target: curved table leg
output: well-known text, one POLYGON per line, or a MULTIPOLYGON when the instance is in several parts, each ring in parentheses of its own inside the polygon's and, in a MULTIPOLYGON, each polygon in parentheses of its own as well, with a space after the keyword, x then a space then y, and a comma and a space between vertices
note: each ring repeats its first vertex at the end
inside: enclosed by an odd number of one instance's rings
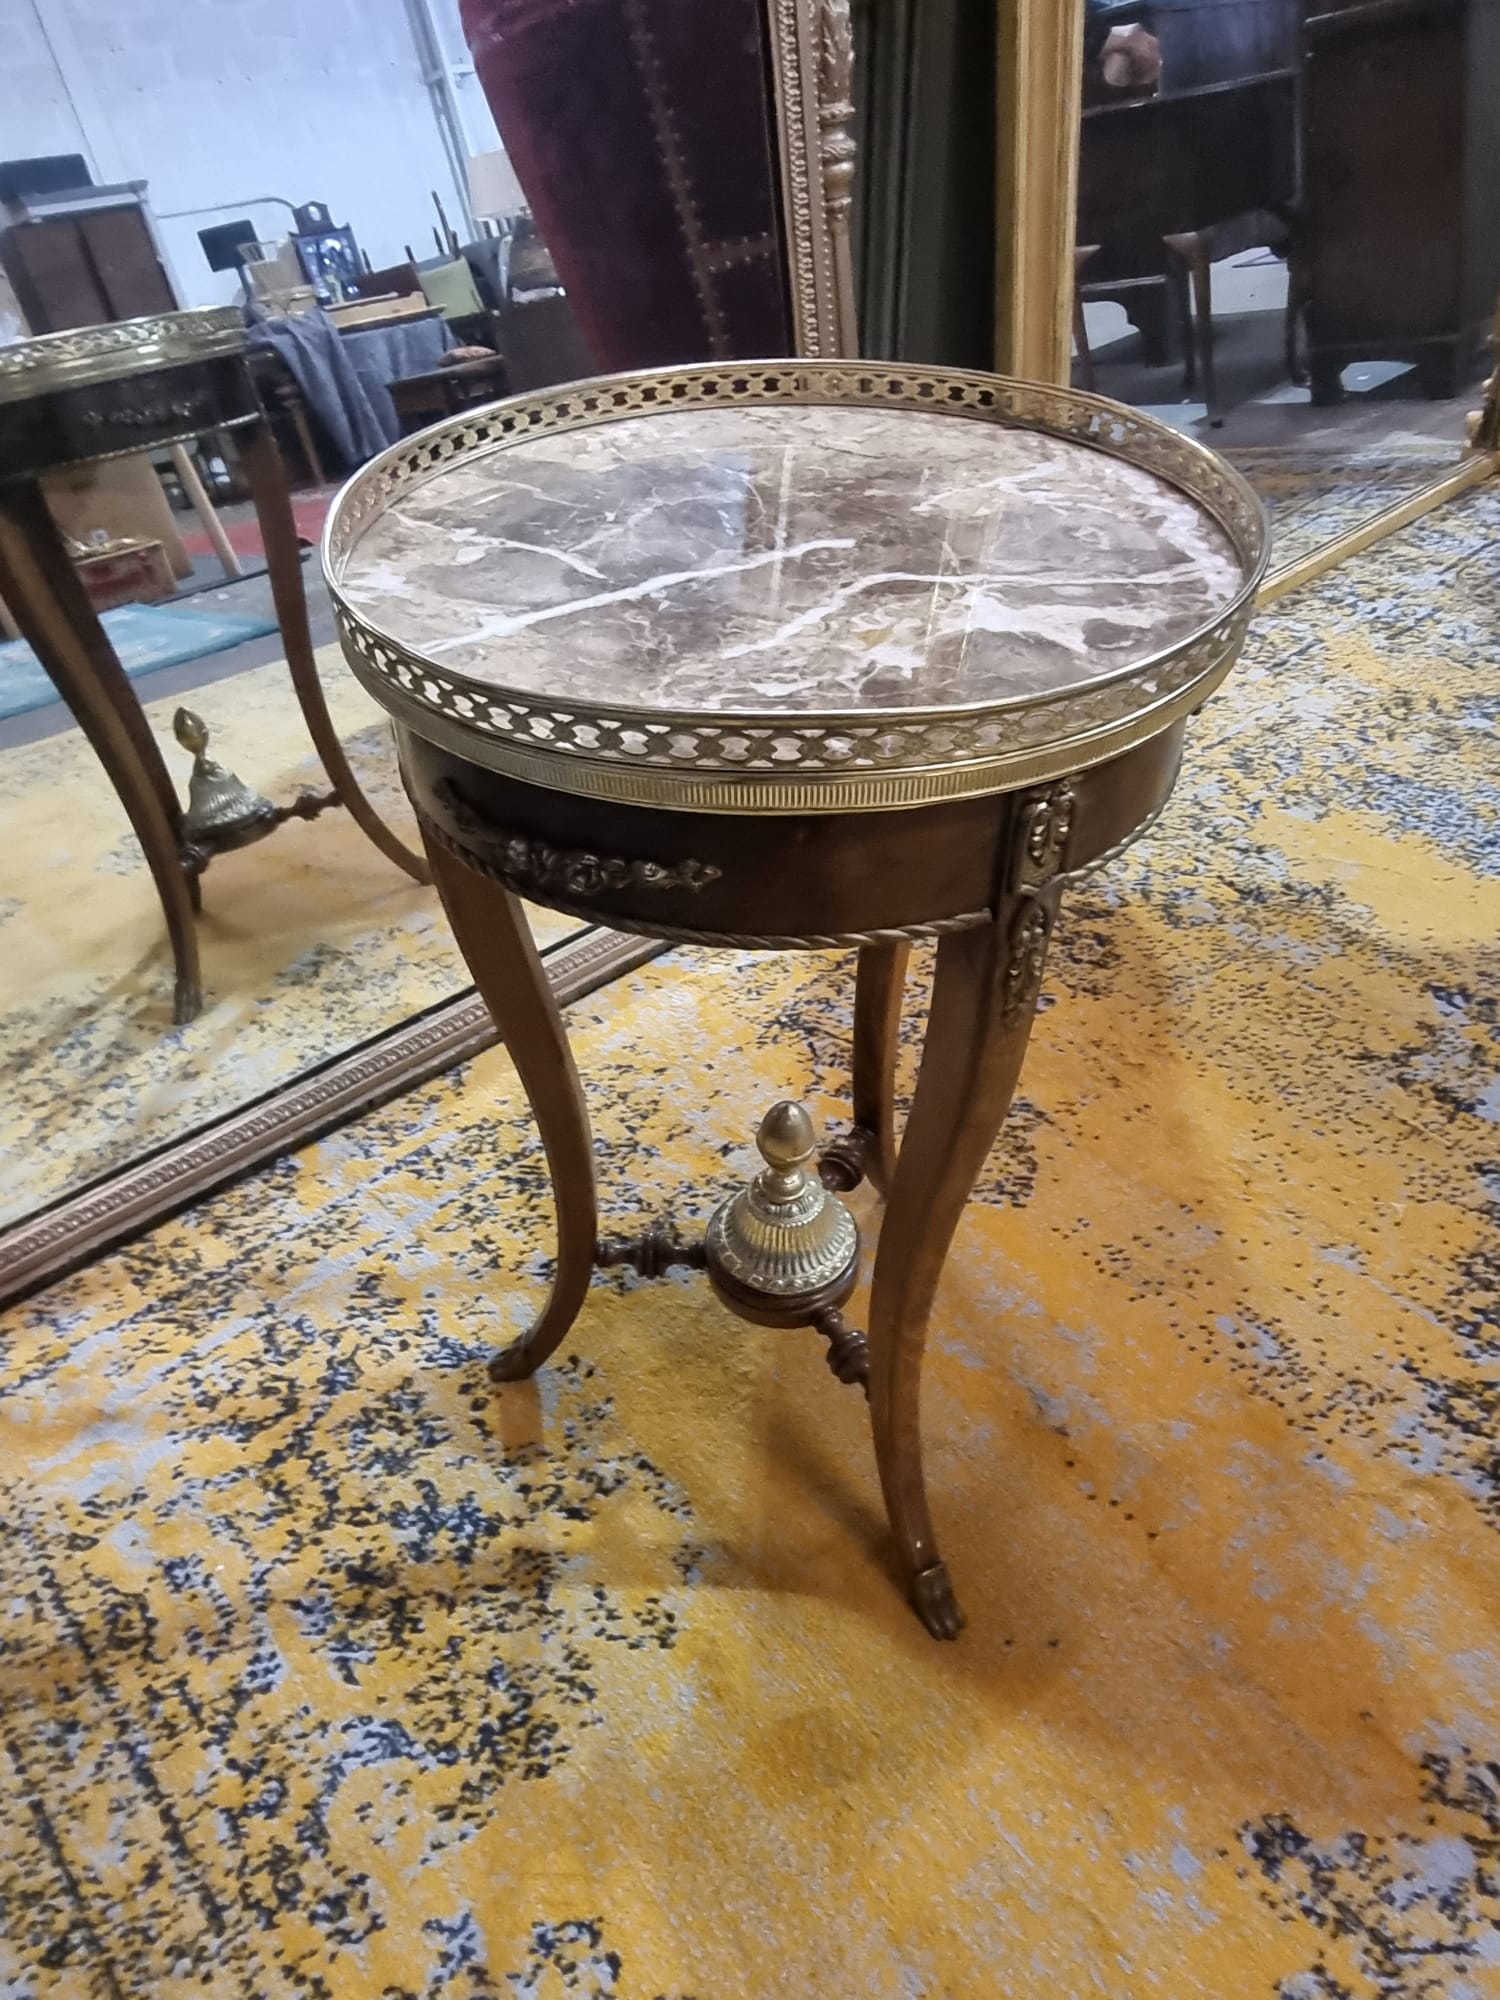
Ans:
POLYGON ((256 510, 265 550, 274 606, 286 651, 289 673, 311 738, 340 802, 374 845, 415 880, 425 883, 431 879, 426 865, 382 821, 358 785, 328 711, 316 663, 301 572, 301 552, 283 464, 268 423, 262 419, 239 432, 239 456, 256 510))
POLYGON ((470 870, 431 841, 426 847, 433 876, 461 950, 517 1069, 540 1130, 557 1206, 558 1255, 551 1290, 543 1311, 530 1330, 492 1359, 489 1373, 497 1382, 528 1377, 550 1357, 573 1325, 587 1293, 596 1258, 597 1219, 592 1142, 587 1111, 567 1035, 521 904, 509 891, 470 870))
POLYGON ((934 1538, 923 1478, 920 1430, 920 1377, 928 1318, 952 1236, 1010 1102, 1027 1047, 1058 891, 1002 901, 993 925, 945 937, 938 948, 931 1008, 914 1100, 906 1127, 876 1258, 871 1305, 870 1392, 876 1454, 887 1510, 909 1577, 914 1605, 934 1637, 955 1638, 964 1621, 934 1538))
POLYGON ((852 1071, 853 1118, 856 1126, 871 1136, 873 1144, 867 1167, 869 1177, 882 1193, 889 1195, 896 1167, 897 1145, 895 1133, 894 1072, 900 1029, 909 946, 903 942, 865 946, 858 951, 854 1011, 852 1071))
POLYGON ((183 866, 181 806, 168 771, 137 698, 62 543, 39 486, 30 482, 0 489, 0 587, 19 626, 89 740, 128 815, 154 879, 166 921, 175 965, 174 1022, 179 1026, 194 1019, 203 1006, 198 944, 193 918, 198 886, 183 866))

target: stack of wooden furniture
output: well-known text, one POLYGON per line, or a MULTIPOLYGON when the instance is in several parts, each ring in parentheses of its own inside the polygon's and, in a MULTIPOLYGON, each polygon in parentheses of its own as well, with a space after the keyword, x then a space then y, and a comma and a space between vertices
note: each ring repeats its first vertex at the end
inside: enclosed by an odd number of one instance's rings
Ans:
POLYGON ((1083 296, 1116 300, 1140 330, 1148 364, 1167 360, 1175 293, 1185 312, 1187 276, 1194 287, 1187 381, 1200 374, 1211 418, 1217 413, 1209 268, 1213 260, 1264 243, 1283 251, 1290 261, 1288 372, 1300 375, 1294 349, 1304 342, 1315 403, 1338 400, 1343 368, 1362 359, 1413 362, 1428 396, 1451 396, 1477 372, 1500 278, 1500 128, 1491 111, 1500 75, 1500 12, 1486 0, 1197 0, 1154 7, 1145 0, 1137 12, 1161 42, 1162 74, 1158 93, 1123 103, 1095 90, 1082 118, 1078 236, 1083 296))

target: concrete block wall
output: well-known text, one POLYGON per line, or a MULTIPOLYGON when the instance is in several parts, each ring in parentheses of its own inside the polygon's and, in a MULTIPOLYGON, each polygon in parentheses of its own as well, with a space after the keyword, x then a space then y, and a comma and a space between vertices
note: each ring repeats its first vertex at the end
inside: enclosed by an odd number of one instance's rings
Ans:
POLYGON ((291 221, 284 209, 240 207, 245 197, 263 194, 327 202, 337 221, 350 223, 375 265, 398 261, 406 241, 421 255, 433 252, 431 189, 438 190, 451 221, 462 227, 452 167, 422 74, 405 0, 0 0, 0 157, 82 150, 101 180, 145 178, 156 214, 229 202, 224 213, 161 223, 161 236, 185 305, 218 303, 235 295, 234 276, 209 272, 196 237, 199 227, 247 213, 268 236, 284 235, 291 221))
POLYGON ((41 153, 86 151, 83 136, 33 0, 0 0, 0 135, 0 157, 29 157, 41 153))

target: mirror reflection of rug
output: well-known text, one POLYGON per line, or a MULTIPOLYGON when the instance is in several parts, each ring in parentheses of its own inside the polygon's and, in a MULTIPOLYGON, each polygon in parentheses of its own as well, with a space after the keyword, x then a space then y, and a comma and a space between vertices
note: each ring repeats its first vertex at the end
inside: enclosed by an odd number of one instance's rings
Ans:
MULTIPOLYGON (((171 1024, 171 962, 160 908, 137 841, 81 730, 71 728, 0 755, 0 1225, 179 1137, 465 989, 469 980, 432 890, 416 884, 377 851, 342 810, 280 827, 267 841, 217 858, 205 877, 198 931, 205 986, 204 1012, 185 1027, 171 1024)), ((326 788, 282 660, 207 685, 185 697, 210 725, 213 753, 277 803, 326 788)), ((318 655, 331 713, 362 787, 388 823, 416 837, 397 773, 390 726, 331 645, 318 655)), ((145 713, 180 791, 185 792, 190 759, 171 737, 179 694, 148 703, 145 713)), ((532 927, 544 946, 576 931, 575 921, 536 910, 532 927)))
POLYGON ((1382 510, 1410 498, 1422 486, 1456 468, 1462 454, 1454 442, 1401 435, 1336 450, 1324 445, 1234 445, 1223 453, 1254 487, 1272 523, 1272 568, 1303 559, 1333 537, 1351 531, 1382 510))
MULTIPOLYGON (((536 1127, 499 1048, 271 1166, 10 1313, 0 1379, 0 1990, 28 2000, 316 2000, 1495 2000, 1500 1993, 1500 854, 1499 487, 1472 496, 1276 604, 1253 627, 1243 667, 1193 724, 1180 793, 1152 836, 1066 899, 1016 1113, 981 1176, 940 1287, 923 1395, 934 1512, 971 1624, 952 1647, 926 1638, 893 1584, 863 1401, 832 1382, 814 1335, 758 1333, 717 1307, 701 1274, 599 1279, 553 1367, 497 1391, 484 1360, 536 1310, 551 1249, 551 1206, 536 1127)), ((749 1166, 755 1117, 781 1094, 846 1118, 852 957, 678 951, 575 1005, 569 1022, 595 1118, 608 1227, 697 1216, 749 1166)))
MULTIPOLYGON (((127 674, 133 677, 233 647, 276 630, 274 621, 265 617, 226 614, 170 605, 128 604, 104 613, 101 621, 127 674)), ((0 643, 0 718, 21 714, 57 701, 57 689, 24 639, 0 643)))

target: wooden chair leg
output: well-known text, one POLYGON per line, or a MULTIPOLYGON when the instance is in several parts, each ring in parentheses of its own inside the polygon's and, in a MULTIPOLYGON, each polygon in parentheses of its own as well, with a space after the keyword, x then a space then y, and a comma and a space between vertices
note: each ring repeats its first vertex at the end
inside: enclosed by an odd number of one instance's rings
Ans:
POLYGON ((1169 261, 1168 284, 1174 321, 1181 341, 1183 360, 1182 388, 1185 395, 1193 395, 1198 385, 1198 365, 1192 305, 1187 266, 1183 259, 1174 256, 1169 261))
POLYGON ((1097 379, 1088 335, 1083 300, 1075 291, 1073 310, 1073 334, 1076 351, 1076 363, 1080 387, 1091 393, 1096 391, 1097 379))
POLYGON ((68 556, 38 485, 29 482, 0 487, 0 588, 19 627, 85 733, 127 813, 152 874, 165 917, 175 965, 174 1021, 181 1026, 202 1010, 202 987, 193 910, 195 885, 183 866, 181 805, 134 689, 116 656, 68 556))
POLYGON ((898 1153, 895 1132, 894 1073, 899 1038, 909 946, 901 942, 862 947, 858 953, 854 1011, 852 1074, 853 1117, 856 1127, 870 1134, 874 1144, 865 1167, 870 1179, 882 1193, 890 1193, 898 1153))
POLYGON ((268 423, 263 420, 237 433, 240 460, 255 507, 265 549, 273 599, 293 685, 311 738, 338 798, 374 845, 415 880, 425 883, 431 879, 427 865, 383 822, 358 785, 328 711, 313 648, 301 568, 301 553, 283 463, 268 423))
POLYGON ((204 485, 191 453, 185 445, 178 443, 170 446, 170 454, 185 495, 194 511, 226 576, 235 580, 243 575, 243 568, 204 485))
POLYGON ((323 469, 323 460, 319 457, 317 444, 313 437, 312 426, 307 420, 307 407, 295 390, 287 404, 292 414, 292 428, 297 432, 297 441, 307 462, 307 470, 314 486, 327 486, 329 476, 323 469))
POLYGON ((1306 386, 1308 377, 1302 358, 1302 334, 1308 287, 1306 263, 1295 240, 1287 253, 1288 290, 1283 326, 1284 358, 1287 377, 1296 386, 1306 386))
POLYGON ((993 925, 945 937, 938 947, 931 1010, 913 1105, 907 1122, 875 1262, 869 1339, 871 1408, 876 1454, 886 1505, 918 1613, 935 1637, 954 1638, 964 1622, 936 1544, 923 1478, 920 1426, 920 1382, 927 1327, 937 1285, 957 1223, 1009 1106, 1026 1048, 1057 900, 1055 890, 1002 902, 993 925))
POLYGON ((1087 392, 1096 392, 1097 378, 1088 334, 1082 288, 1082 274, 1087 264, 1097 253, 1099 245, 1075 245, 1074 255, 1072 325, 1079 384, 1087 392))
POLYGON ((598 1230, 592 1142, 586 1105, 566 1032, 522 906, 508 890, 469 869, 432 841, 426 846, 433 877, 459 945, 518 1072, 541 1133, 557 1210, 558 1255, 551 1290, 543 1312, 526 1333, 496 1355, 489 1372, 496 1381, 521 1379, 534 1373, 555 1351, 572 1326, 585 1299, 594 1267, 598 1230))
POLYGON ((1169 249, 1185 260, 1192 288, 1194 334, 1198 366, 1209 424, 1215 428, 1222 423, 1222 414, 1219 410, 1214 361, 1211 268, 1208 240, 1201 231, 1166 236, 1164 240, 1169 249))

